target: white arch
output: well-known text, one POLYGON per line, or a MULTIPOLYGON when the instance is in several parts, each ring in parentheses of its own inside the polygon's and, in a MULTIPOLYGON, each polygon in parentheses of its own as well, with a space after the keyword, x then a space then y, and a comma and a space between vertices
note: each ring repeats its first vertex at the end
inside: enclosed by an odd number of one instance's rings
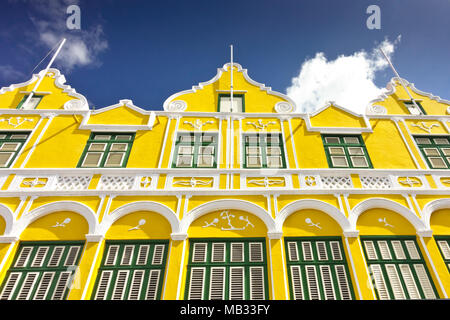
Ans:
POLYGON ((10 208, 9 209, 6 205, 0 204, 0 216, 2 216, 4 218, 6 226, 5 227, 4 235, 9 235, 11 232, 13 228, 14 222, 14 215, 10 208))
POLYGON ((388 199, 380 198, 374 198, 365 200, 355 206, 351 212, 349 216, 349 220, 352 228, 356 229, 357 220, 362 213, 370 209, 387 209, 395 212, 399 214, 409 221, 413 225, 417 232, 422 232, 429 231, 424 222, 413 212, 408 208, 404 206, 397 202, 388 199))
POLYGON ((318 210, 327 214, 331 217, 337 222, 344 232, 348 231, 352 231, 351 226, 346 216, 338 209, 332 205, 323 201, 311 199, 304 199, 295 201, 287 205, 281 210, 279 214, 276 218, 276 227, 278 232, 282 232, 282 228, 285 221, 290 215, 298 211, 306 209, 311 209, 318 210))
POLYGON ((450 199, 437 199, 439 200, 434 200, 430 202, 425 205, 422 211, 422 218, 427 228, 431 228, 430 222, 432 213, 435 211, 442 209, 450 209, 450 199))
POLYGON ((35 209, 28 213, 24 213, 12 230, 12 235, 19 237, 21 233, 25 230, 27 226, 38 219, 43 217, 49 214, 60 211, 70 211, 79 214, 85 218, 88 224, 89 228, 89 234, 93 234, 96 230, 98 225, 96 216, 93 210, 86 205, 79 202, 71 201, 59 201, 43 205, 35 209))
POLYGON ((178 218, 174 212, 170 208, 165 205, 156 202, 148 201, 139 201, 132 203, 126 204, 116 209, 112 213, 105 217, 101 224, 100 223, 99 232, 100 234, 105 235, 108 230, 115 221, 128 214, 139 211, 151 211, 156 213, 166 218, 170 224, 172 229, 172 233, 178 234, 180 229, 180 223, 178 218))
POLYGON ((248 212, 260 218, 265 224, 268 230, 269 237, 275 230, 275 221, 267 211, 261 207, 255 204, 248 201, 235 199, 225 199, 221 200, 215 200, 201 205, 193 209, 187 214, 183 218, 181 221, 181 233, 187 234, 188 229, 192 222, 203 215, 207 214, 214 211, 228 209, 240 210, 248 212))

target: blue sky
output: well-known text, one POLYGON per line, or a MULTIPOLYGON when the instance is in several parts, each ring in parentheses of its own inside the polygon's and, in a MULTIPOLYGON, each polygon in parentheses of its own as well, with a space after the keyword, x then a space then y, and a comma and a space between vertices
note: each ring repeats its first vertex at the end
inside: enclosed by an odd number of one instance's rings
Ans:
MULTIPOLYGON (((324 77, 332 71, 336 79, 350 91, 357 79, 346 80, 346 72, 354 73, 358 66, 349 59, 344 63, 342 57, 361 57, 370 64, 378 59, 373 56, 374 49, 386 40, 393 48, 391 58, 401 76, 413 83, 420 89, 450 100, 450 0, 391 0, 387 1, 343 0, 337 1, 319 0, 291 1, 279 0, 201 1, 97 0, 93 1, 73 0, 3 0, 0 16, 0 87, 28 80, 31 71, 47 53, 58 38, 67 37, 67 51, 55 64, 66 75, 67 83, 88 98, 90 104, 98 108, 114 104, 121 99, 132 99, 135 105, 147 109, 161 109, 165 99, 175 92, 187 89, 214 76, 217 68, 229 61, 229 44, 235 46, 235 60, 248 70, 251 78, 285 94, 296 76, 302 79, 296 92, 304 97, 315 75, 320 74, 311 62, 310 69, 301 70, 307 61, 316 62, 321 59, 324 77), (64 10, 71 4, 77 4, 81 9, 81 30, 68 30, 65 23, 68 16, 64 10), (365 12, 369 5, 378 5, 381 10, 381 30, 369 30, 365 24, 369 14, 365 12)), ((370 68, 366 71, 375 73, 367 80, 373 88, 382 89, 394 74, 387 66, 370 68)), ((314 88, 322 98, 333 100, 337 90, 335 82, 314 88)), ((312 106, 322 107, 322 100, 308 100, 312 106)), ((358 100, 355 105, 363 104, 358 100)))

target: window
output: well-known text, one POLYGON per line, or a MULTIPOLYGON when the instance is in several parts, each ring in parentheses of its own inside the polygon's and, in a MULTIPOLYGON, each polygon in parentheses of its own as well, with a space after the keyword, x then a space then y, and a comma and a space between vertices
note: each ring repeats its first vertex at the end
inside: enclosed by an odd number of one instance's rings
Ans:
POLYGON ((20 151, 21 150, 29 135, 29 133, 17 132, 0 132, 0 167, 4 168, 9 167, 20 151))
POLYGON ((435 169, 443 169, 450 168, 450 144, 448 136, 415 136, 414 138, 422 154, 425 158, 430 168, 435 169))
POLYGON ((217 147, 217 133, 200 133, 188 132, 186 133, 180 133, 177 138, 175 146, 175 156, 172 165, 175 168, 211 168, 216 167, 217 159, 216 161, 217 147))
POLYGON ((130 153, 134 138, 134 133, 115 133, 111 134, 107 133, 92 133, 88 141, 85 149, 78 165, 78 167, 125 167, 130 153))
POLYGON ((445 262, 450 272, 450 237, 443 237, 439 236, 441 237, 435 237, 437 243, 440 251, 445 262))
POLYGON ((38 244, 34 243, 23 242, 20 245, 11 267, 7 273, 1 290, 0 297, 1 300, 61 300, 65 299, 67 295, 74 276, 83 247, 83 243, 78 242, 76 243, 43 242, 38 244))
POLYGON ((219 112, 244 112, 245 110, 244 95, 242 94, 234 94, 233 97, 233 102, 231 105, 231 96, 228 94, 219 94, 219 99, 218 97, 219 102, 218 109, 219 112))
POLYGON ((43 97, 44 96, 34 95, 32 97, 26 105, 24 105, 25 102, 29 96, 30 95, 26 95, 19 104, 17 108, 18 109, 24 109, 28 110, 35 109, 37 106, 41 101, 43 97))
POLYGON ((328 162, 330 168, 372 168, 372 164, 361 136, 347 136, 327 135, 322 136, 322 137, 328 162))
POLYGON ((211 241, 196 239, 191 239, 189 260, 187 272, 187 281, 185 299, 192 300, 264 300, 268 299, 268 288, 266 264, 265 243, 265 239, 241 239, 237 240, 223 239, 217 239, 211 241))
POLYGON ((436 299, 437 295, 436 291, 431 280, 425 263, 418 248, 414 237, 388 237, 366 238, 361 238, 370 273, 378 299, 382 300, 395 299, 436 299))
POLYGON ((161 294, 165 269, 167 253, 168 241, 158 241, 108 241, 105 246, 105 249, 92 297, 95 300, 156 300, 161 298, 161 294))
POLYGON ((243 134, 244 150, 244 168, 286 168, 286 163, 285 163, 283 142, 281 133, 270 133, 266 134, 243 134))
POLYGON ((344 252, 340 238, 328 238, 285 238, 285 247, 287 264, 289 279, 291 299, 300 300, 349 300, 354 299, 354 295, 344 252))
POLYGON ((420 103, 421 102, 415 101, 416 105, 411 101, 404 101, 404 104, 407 109, 411 115, 426 115, 426 114, 423 108, 420 103))

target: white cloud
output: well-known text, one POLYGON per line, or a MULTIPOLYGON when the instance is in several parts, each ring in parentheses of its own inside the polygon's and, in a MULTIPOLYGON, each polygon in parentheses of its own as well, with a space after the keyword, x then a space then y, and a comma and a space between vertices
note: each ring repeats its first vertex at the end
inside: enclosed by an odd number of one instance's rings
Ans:
POLYGON ((13 67, 10 65, 0 65, 0 80, 2 80, 6 82, 13 81, 24 78, 25 75, 21 72, 17 70, 13 67))
POLYGON ((386 39, 376 47, 369 53, 363 50, 356 52, 349 56, 342 55, 333 60, 327 60, 323 52, 316 53, 314 58, 304 61, 297 76, 292 79, 291 86, 286 89, 287 95, 295 101, 300 112, 311 112, 322 107, 329 101, 333 101, 337 104, 358 113, 365 113, 365 109, 370 100, 375 98, 382 93, 385 89, 377 87, 374 82, 376 72, 387 68, 388 64, 378 49, 381 47, 389 58, 393 55, 396 46, 401 39, 399 35, 396 40, 392 42, 386 39))

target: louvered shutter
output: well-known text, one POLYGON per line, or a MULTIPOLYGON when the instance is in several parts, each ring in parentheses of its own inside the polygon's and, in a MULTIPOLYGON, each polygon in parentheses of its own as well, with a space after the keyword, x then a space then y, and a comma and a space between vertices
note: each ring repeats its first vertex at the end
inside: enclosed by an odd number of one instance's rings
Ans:
POLYGON ((23 247, 20 252, 19 257, 18 257, 14 266, 16 268, 22 268, 26 266, 33 250, 33 247, 23 247))
POLYGON ((292 261, 297 261, 299 260, 298 251, 297 243, 295 242, 288 242, 288 246, 289 260, 292 261))
POLYGON ((106 259, 105 265, 110 266, 115 265, 117 256, 118 255, 119 247, 118 245, 113 245, 109 246, 106 259))
POLYGON ((420 299, 421 297, 415 282, 414 277, 411 270, 409 265, 405 264, 401 264, 403 265, 399 265, 400 271, 403 279, 405 283, 408 294, 410 299, 420 299))
POLYGON ((126 288, 127 283, 129 274, 129 270, 118 270, 115 282, 115 286, 113 290, 112 300, 123 300, 124 295, 126 288))
POLYGON ((250 267, 250 300, 264 300, 265 298, 264 274, 264 270, 263 267, 250 267))
POLYGON ((44 260, 49 250, 49 247, 38 247, 37 251, 35 255, 31 264, 31 267, 42 267, 43 263, 44 260))
POLYGON ((404 293, 400 278, 399 277, 397 271, 396 266, 392 264, 389 264, 385 265, 386 272, 388 276, 390 284, 391 287, 394 295, 394 299, 398 300, 399 299, 404 300, 406 297, 404 293))
POLYGON ((39 273, 35 272, 28 272, 25 276, 25 278, 19 291, 17 296, 17 300, 28 300, 31 293, 33 289, 37 279, 39 275, 39 273))
POLYGON ((382 271, 381 266, 379 265, 370 265, 371 274, 372 274, 374 282, 375 282, 375 287, 377 291, 380 300, 389 300, 390 298, 388 290, 385 281, 382 271))
POLYGON ((251 243, 249 244, 250 258, 250 262, 263 262, 263 247, 262 243, 251 243))
POLYGON ((203 299, 204 282, 205 274, 205 268, 191 268, 190 282, 189 289, 188 300, 199 300, 203 299))
POLYGON ((230 300, 242 300, 245 298, 244 295, 244 268, 240 267, 231 267, 230 270, 230 300))
POLYGON ((150 270, 148 284, 146 294, 146 300, 156 300, 157 298, 157 294, 159 285, 160 277, 160 270, 158 270, 152 269, 154 270, 150 270))
POLYGON ((315 266, 314 266, 309 265, 305 266, 306 277, 308 286, 309 298, 312 300, 320 300, 320 294, 319 290, 317 277, 316 268, 315 266))
POLYGON ((313 258, 312 247, 310 242, 307 242, 303 241, 302 243, 303 259, 306 261, 311 261, 315 258, 313 258))
POLYGON ((392 241, 391 244, 392 244, 396 259, 401 260, 407 259, 406 258, 406 256, 402 246, 401 241, 392 241))
POLYGON ((50 267, 58 267, 60 263, 65 247, 63 246, 57 246, 53 248, 52 254, 50 258, 47 266, 50 267))
POLYGON ((33 299, 36 300, 45 300, 48 293, 49 289, 55 275, 55 272, 44 272, 42 275, 35 294, 33 299))
POLYGON ((325 265, 321 265, 320 267, 319 265, 322 282, 322 286, 324 290, 326 300, 335 300, 336 298, 334 289, 330 267, 331 266, 325 265))
POLYGON ((415 241, 411 240, 406 240, 405 243, 408 253, 410 257, 410 259, 415 260, 420 259, 420 255, 415 244, 415 241))
POLYGON ((439 242, 438 240, 438 244, 441 250, 443 256, 445 260, 450 260, 450 247, 448 242, 444 240, 440 240, 439 242))
POLYGON ((425 268, 424 265, 420 264, 414 264, 414 268, 419 280, 419 282, 424 293, 425 297, 425 299, 436 299, 436 295, 435 294, 431 283, 429 279, 425 268))
POLYGON ((74 266, 76 263, 80 249, 80 247, 76 246, 71 246, 67 255, 66 259, 64 263, 64 266, 74 266))
POLYGON ((149 245, 140 245, 138 255, 136 264, 139 265, 147 265, 148 255, 150 247, 149 245))
POLYGON ((316 243, 316 247, 318 255, 319 260, 323 261, 324 260, 328 260, 328 256, 325 242, 319 241, 317 242, 316 243))
POLYGON ((382 259, 385 260, 392 260, 392 257, 388 246, 387 241, 377 241, 378 246, 381 254, 382 259))
POLYGON ((122 257, 120 264, 121 265, 131 265, 134 251, 134 245, 128 245, 124 246, 122 257))
POLYGON ((346 269, 344 265, 336 265, 335 268, 336 273, 338 282, 339 292, 340 290, 341 299, 346 300, 351 300, 352 298, 348 279, 346 269))
POLYGON ((377 260, 378 258, 377 254, 375 250, 374 243, 371 241, 364 241, 364 245, 365 247, 368 260, 377 260))
POLYGON ((209 299, 212 300, 223 300, 224 298, 225 280, 225 268, 221 267, 212 267, 210 273, 210 290, 209 299))
POLYGON ((96 294, 94 299, 97 300, 104 300, 108 297, 107 296, 112 279, 113 271, 102 271, 98 285, 96 294))
POLYGON ((197 263, 206 262, 206 257, 207 243, 194 243, 193 250, 193 255, 192 262, 197 263))
POLYGON ((13 272, 11 273, 10 273, 2 291, 0 298, 0 300, 7 300, 11 299, 12 296, 15 291, 20 279, 23 273, 13 272))
POLYGON ((212 253, 211 262, 225 262, 225 243, 213 243, 212 246, 212 253))
POLYGON ((59 277, 55 288, 53 293, 52 300, 62 300, 66 291, 69 287, 69 282, 71 279, 72 273, 70 272, 61 272, 59 277))
POLYGON ((343 259, 342 256, 340 245, 338 241, 332 241, 330 242, 332 257, 332 259, 336 261, 337 260, 341 260, 343 259))
POLYGON ((140 298, 141 292, 143 285, 143 283, 145 272, 144 270, 134 270, 131 282, 128 298, 130 300, 137 300, 140 298))
POLYGON ((231 243, 231 262, 243 262, 244 260, 244 243, 231 243))
POLYGON ((290 267, 291 273, 291 279, 293 291, 294 299, 297 300, 304 300, 303 293, 302 278, 301 274, 301 270, 300 266, 292 266, 290 267))
POLYGON ((153 256, 152 261, 152 265, 161 265, 163 262, 163 256, 165 245, 155 245, 154 248, 153 256))

